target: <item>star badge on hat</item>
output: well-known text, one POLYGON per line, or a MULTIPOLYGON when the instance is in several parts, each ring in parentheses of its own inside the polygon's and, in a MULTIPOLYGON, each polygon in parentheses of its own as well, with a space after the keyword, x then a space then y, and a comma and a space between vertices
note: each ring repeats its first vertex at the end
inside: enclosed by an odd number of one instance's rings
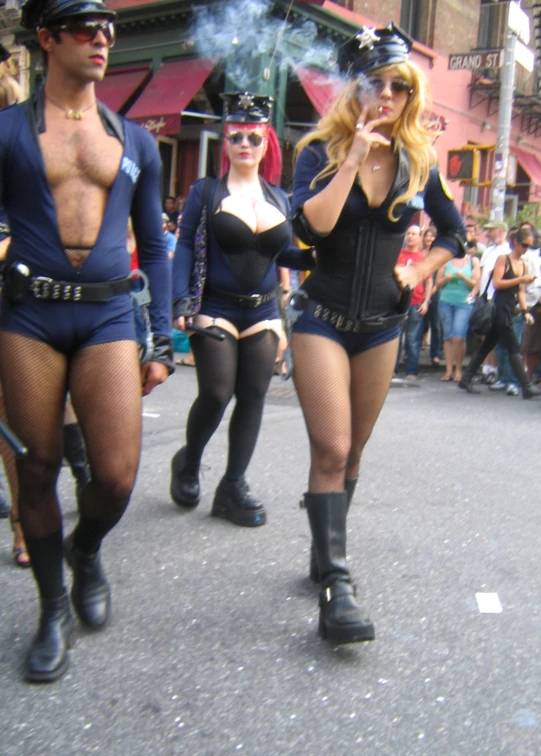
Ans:
POLYGON ((247 94, 241 94, 238 99, 240 107, 245 110, 248 110, 252 108, 254 104, 254 96, 247 94))
POLYGON ((373 47, 374 42, 377 42, 381 40, 381 37, 377 35, 374 26, 373 28, 365 27, 361 33, 355 35, 359 42, 359 51, 367 47, 373 47))

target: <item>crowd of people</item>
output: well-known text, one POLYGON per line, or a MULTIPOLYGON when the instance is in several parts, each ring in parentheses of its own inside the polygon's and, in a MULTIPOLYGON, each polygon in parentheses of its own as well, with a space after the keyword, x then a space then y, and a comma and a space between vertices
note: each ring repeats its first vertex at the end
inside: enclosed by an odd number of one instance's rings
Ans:
MULTIPOLYGON (((405 371, 407 380, 416 380, 419 373, 419 357, 423 344, 430 354, 430 362, 438 368, 442 362, 441 343, 443 347, 444 374, 439 378, 443 382, 454 382, 471 393, 479 393, 478 383, 485 383, 491 391, 516 396, 521 392, 526 399, 537 394, 532 384, 541 381, 540 361, 541 349, 541 235, 530 221, 509 228, 505 221, 491 221, 483 225, 487 244, 479 240, 482 233, 477 219, 469 217, 464 220, 467 231, 467 255, 462 258, 454 258, 438 270, 433 281, 427 280, 414 292, 405 326, 405 371), (486 291, 488 301, 494 300, 495 321, 501 321, 503 301, 513 331, 494 332, 489 340, 485 340, 482 352, 478 350, 482 339, 469 325, 476 299, 486 291), (507 260, 520 259, 521 270, 512 275, 507 260), (427 301, 429 313, 424 333, 419 319, 425 314, 427 301), (467 353, 475 354, 463 373, 467 353)), ((429 226, 423 231, 416 224, 407 230, 401 255, 413 261, 426 254, 425 237, 433 239, 433 229, 429 226)))
MULTIPOLYGON (((282 154, 271 123, 272 98, 244 92, 225 94, 222 176, 195 182, 184 203, 169 196, 161 208, 159 155, 152 135, 98 103, 94 87, 104 76, 109 51, 115 40, 114 14, 102 0, 27 0, 22 9, 21 25, 36 32, 48 77, 29 101, 0 111, 1 211, 5 211, 6 261, 0 312, 0 370, 5 420, 27 450, 16 459, 8 448, 0 448, 10 479, 13 524, 36 581, 40 603, 39 625, 26 660, 25 679, 51 683, 66 672, 74 626, 73 609, 83 625, 96 632, 105 629, 111 615, 111 589, 101 561, 101 542, 123 517, 133 489, 140 454, 142 400, 173 371, 172 325, 190 336, 199 389, 186 420, 186 440, 171 459, 170 497, 185 511, 197 506, 201 497, 199 471, 205 448, 232 400, 227 465, 213 498, 212 514, 242 527, 264 526, 267 509, 251 492, 245 475, 258 438, 266 393, 284 343, 284 303, 292 353, 287 359, 302 408, 310 444, 310 470, 303 500, 312 537, 309 575, 319 586, 319 634, 335 644, 374 640, 374 624, 357 596, 346 560, 346 520, 358 478, 361 457, 382 408, 403 348, 408 380, 417 380, 423 335, 429 329, 432 363, 445 359, 444 379, 473 392, 475 371, 500 342, 525 396, 535 394, 527 374, 521 373, 512 321, 515 298, 523 312, 535 280, 524 252, 534 246, 533 229, 519 228, 512 238, 512 251, 504 249, 504 224, 490 224, 494 243, 480 255, 473 219, 463 220, 439 171, 425 115, 429 110, 427 82, 410 57, 413 40, 393 23, 382 29, 362 29, 339 49, 338 64, 345 85, 325 116, 297 145, 291 198, 279 187, 282 154), (480 291, 491 264, 497 318, 466 372, 462 372, 472 301, 480 291), (65 539, 56 485, 63 456, 70 456, 78 485, 78 524, 65 539), (148 284, 148 302, 138 293, 134 309, 130 269, 139 268, 148 284), (279 281, 287 292, 296 276, 291 271, 301 272, 285 303, 276 298, 279 281), (422 210, 434 225, 422 229, 414 222, 422 210), (66 590, 63 562, 72 570, 72 592, 66 590)), ((528 309, 524 338, 529 372, 538 363, 541 346, 537 322, 528 309)))

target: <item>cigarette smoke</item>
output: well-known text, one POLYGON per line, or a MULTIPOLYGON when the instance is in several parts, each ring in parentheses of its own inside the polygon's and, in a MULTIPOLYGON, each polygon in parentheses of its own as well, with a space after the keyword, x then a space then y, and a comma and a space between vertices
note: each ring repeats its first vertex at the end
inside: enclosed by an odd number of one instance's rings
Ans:
POLYGON ((319 36, 316 24, 309 20, 299 23, 284 20, 272 14, 273 0, 228 0, 213 6, 194 7, 194 20, 191 35, 199 54, 204 57, 227 59, 227 73, 238 90, 251 89, 254 82, 260 75, 261 58, 266 59, 266 66, 273 60, 278 66, 288 64, 293 70, 296 65, 316 68, 333 73, 337 73, 335 44, 319 36))

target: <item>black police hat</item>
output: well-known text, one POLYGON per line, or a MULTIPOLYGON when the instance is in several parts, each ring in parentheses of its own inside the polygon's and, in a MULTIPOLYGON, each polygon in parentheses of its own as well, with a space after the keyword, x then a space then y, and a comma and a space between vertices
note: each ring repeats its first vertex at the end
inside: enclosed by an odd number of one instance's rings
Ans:
POLYGON ((225 122, 250 123, 269 123, 271 111, 274 100, 273 96, 262 95, 258 95, 247 92, 237 92, 233 93, 224 93, 220 95, 225 102, 225 122))
POLYGON ((26 0, 21 9, 21 27, 29 29, 51 25, 68 18, 93 15, 104 16, 112 21, 118 13, 107 8, 104 0, 26 0))
POLYGON ((338 51, 338 65, 341 73, 351 77, 387 66, 397 65, 406 61, 409 57, 413 43, 413 39, 399 27, 392 22, 382 29, 362 27, 359 32, 346 42, 338 51))

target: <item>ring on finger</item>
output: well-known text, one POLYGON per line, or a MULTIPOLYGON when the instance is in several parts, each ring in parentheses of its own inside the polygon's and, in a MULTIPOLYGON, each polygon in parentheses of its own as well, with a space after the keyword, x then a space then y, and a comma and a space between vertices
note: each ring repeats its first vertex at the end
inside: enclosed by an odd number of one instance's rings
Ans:
POLYGON ((357 123, 355 128, 356 128, 357 131, 361 131, 364 127, 364 124, 362 123, 357 123))

